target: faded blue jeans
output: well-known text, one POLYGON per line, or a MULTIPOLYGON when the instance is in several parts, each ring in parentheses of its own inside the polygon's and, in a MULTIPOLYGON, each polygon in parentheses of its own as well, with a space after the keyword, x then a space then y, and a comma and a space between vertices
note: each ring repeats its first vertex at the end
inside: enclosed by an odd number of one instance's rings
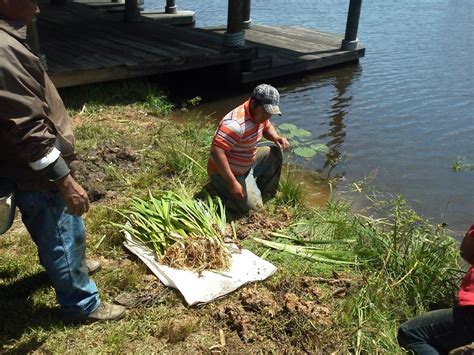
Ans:
POLYGON ((282 154, 280 148, 274 145, 262 146, 257 147, 257 153, 255 161, 247 173, 236 177, 238 181, 242 186, 246 195, 245 199, 239 200, 232 197, 229 192, 228 184, 221 175, 216 173, 211 176, 211 182, 218 194, 222 199, 225 204, 227 209, 234 213, 241 214, 249 212, 249 210, 259 210, 263 208, 263 199, 272 196, 276 193, 280 179, 282 164, 282 154))
POLYGON ((411 350, 418 355, 447 354, 454 349, 474 342, 474 306, 464 306, 432 311, 413 318, 402 324, 399 329, 398 336, 398 343, 407 350, 411 350))
POLYGON ((22 219, 38 249, 40 262, 46 270, 55 290, 57 300, 61 307, 62 312, 66 320, 79 320, 91 313, 99 306, 100 302, 97 288, 94 282, 89 278, 87 268, 85 264, 85 229, 82 217, 72 216, 66 212, 66 207, 63 200, 58 192, 35 192, 17 191, 17 204, 22 214, 22 219))

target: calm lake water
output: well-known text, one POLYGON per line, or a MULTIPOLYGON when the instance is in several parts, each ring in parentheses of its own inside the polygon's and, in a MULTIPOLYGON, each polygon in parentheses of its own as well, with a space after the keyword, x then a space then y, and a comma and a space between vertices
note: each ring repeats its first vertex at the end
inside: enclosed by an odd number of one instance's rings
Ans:
MULTIPOLYGON (((463 231, 474 222, 474 171, 451 172, 452 162, 459 157, 465 157, 467 162, 474 163, 474 0, 364 0, 359 27, 359 38, 366 47, 366 57, 361 59, 360 64, 272 83, 280 90, 283 116, 273 119, 276 124, 290 122, 310 131, 322 143, 328 144, 339 161, 331 170, 320 157, 304 164, 306 168, 339 178, 337 189, 342 190, 369 175, 375 176, 372 184, 390 193, 404 195, 415 210, 436 223, 446 222, 452 230, 463 231)), ((252 19, 254 23, 273 25, 299 26, 337 33, 344 33, 349 0, 253 0, 252 5, 252 19)), ((209 0, 203 1, 177 0, 178 8, 196 10, 198 27, 226 24, 227 0, 209 0)), ((207 101, 198 109, 218 117, 224 114, 244 98, 243 94, 207 101)), ((145 0, 145 9, 156 9, 164 7, 165 0, 145 0)))

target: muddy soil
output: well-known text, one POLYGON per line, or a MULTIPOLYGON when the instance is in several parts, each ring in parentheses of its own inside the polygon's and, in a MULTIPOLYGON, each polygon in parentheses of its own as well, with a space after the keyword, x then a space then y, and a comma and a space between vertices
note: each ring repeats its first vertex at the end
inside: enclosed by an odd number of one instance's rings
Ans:
POLYGON ((121 188, 125 185, 125 181, 120 176, 121 172, 133 173, 134 171, 138 171, 140 162, 137 154, 132 151, 128 148, 115 145, 106 145, 82 154, 76 168, 75 177, 88 193, 90 201, 93 202, 108 198, 114 197, 121 188))
POLYGON ((286 227, 292 222, 292 216, 288 210, 282 208, 278 210, 278 217, 272 218, 263 212, 253 212, 239 220, 236 232, 238 239, 244 239, 258 232, 260 236, 266 239, 271 239, 269 233, 286 227))
POLYGON ((349 287, 348 280, 333 278, 303 277, 285 280, 280 285, 270 286, 265 282, 249 285, 222 299, 201 307, 185 307, 177 291, 165 287, 152 275, 146 275, 138 292, 125 292, 117 296, 114 300, 132 310, 154 307, 158 305, 171 305, 177 311, 177 318, 166 321, 159 333, 158 338, 167 342, 167 349, 172 352, 233 353, 250 353, 269 352, 299 354, 304 353, 323 354, 336 352, 340 349, 342 337, 333 318, 339 301, 336 297, 331 296, 331 292, 339 287, 349 287), (216 345, 209 347, 203 346, 203 339, 216 339, 216 345))

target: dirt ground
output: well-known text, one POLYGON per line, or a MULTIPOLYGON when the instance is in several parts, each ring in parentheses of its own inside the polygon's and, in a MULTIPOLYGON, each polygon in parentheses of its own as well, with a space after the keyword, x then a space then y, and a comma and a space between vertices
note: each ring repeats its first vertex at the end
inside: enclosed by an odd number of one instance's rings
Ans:
POLYGON ((116 145, 105 145, 80 156, 80 160, 76 167, 75 176, 77 180, 87 191, 91 202, 99 201, 107 197, 109 198, 114 196, 123 184, 123 180, 112 177, 106 173, 106 167, 112 167, 119 171, 124 170, 131 174, 139 169, 139 162, 137 154, 127 148, 116 145))
MULTIPOLYGON (((165 304, 178 304, 180 316, 167 321, 162 325, 156 338, 166 342, 166 350, 181 352, 198 351, 206 353, 245 353, 267 351, 290 353, 330 353, 339 350, 341 336, 334 321, 335 310, 340 299, 346 297, 350 291, 351 282, 336 274, 331 278, 300 276, 296 278, 275 280, 249 285, 237 291, 230 296, 199 308, 186 308, 178 292, 164 287, 155 276, 149 272, 144 276, 138 292, 125 292, 115 295, 114 301, 124 305, 133 312, 165 304), (203 339, 215 338, 217 333, 219 340, 215 345, 208 346, 203 339)), ((101 146, 82 155, 75 174, 78 181, 84 186, 93 202, 106 204, 108 199, 113 199, 124 184, 123 180, 111 175, 109 171, 132 173, 140 168, 140 154, 118 144, 101 146)), ((237 239, 242 240, 257 233, 264 238, 271 239, 269 232, 287 227, 291 223, 293 215, 286 209, 280 208, 274 217, 270 217, 265 213, 253 213, 237 221, 236 226, 237 239)), ((142 263, 132 255, 128 255, 124 260, 118 261, 102 258, 104 268, 124 267, 128 263, 142 263)))
MULTIPOLYGON (((169 351, 198 351, 206 353, 253 353, 259 352, 298 353, 330 353, 338 351, 341 337, 333 317, 338 298, 344 297, 350 286, 347 280, 332 278, 327 279, 310 277, 302 277, 298 279, 284 280, 278 285, 271 285, 264 282, 246 286, 227 297, 204 306, 187 308, 183 304, 179 306, 181 314, 177 317, 166 322, 160 332, 160 338, 165 340, 169 351), (219 343, 207 347, 202 339, 215 337, 219 333, 219 343), (191 333, 187 327, 192 327, 191 333), (343 286, 344 292, 339 291, 343 286)), ((184 302, 176 291, 164 287, 152 274, 145 277, 139 292, 128 292, 117 295, 115 302, 127 306, 131 311, 177 302, 184 302)))

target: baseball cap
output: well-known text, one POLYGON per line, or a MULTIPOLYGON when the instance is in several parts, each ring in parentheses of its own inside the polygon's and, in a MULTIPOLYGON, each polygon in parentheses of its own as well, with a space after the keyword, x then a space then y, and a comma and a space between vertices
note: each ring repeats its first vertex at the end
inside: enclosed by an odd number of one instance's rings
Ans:
POLYGON ((280 98, 279 92, 275 88, 268 84, 260 84, 254 88, 253 92, 252 97, 258 101, 262 104, 266 112, 273 115, 282 115, 279 107, 279 96, 280 98))

